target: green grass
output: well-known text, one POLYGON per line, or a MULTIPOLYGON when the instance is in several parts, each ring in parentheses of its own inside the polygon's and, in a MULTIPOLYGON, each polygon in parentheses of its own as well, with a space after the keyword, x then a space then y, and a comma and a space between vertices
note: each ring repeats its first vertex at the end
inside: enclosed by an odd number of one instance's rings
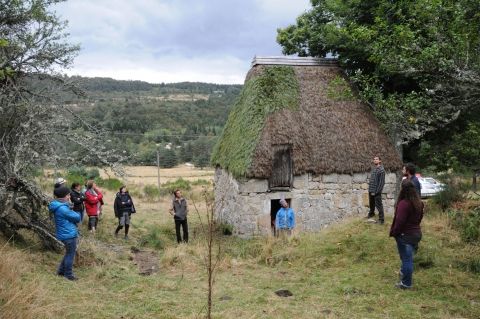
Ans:
MULTIPOLYGON (((394 240, 388 237, 388 226, 368 224, 359 218, 354 218, 314 234, 302 234, 286 241, 269 238, 240 239, 232 236, 221 237, 223 256, 219 264, 215 279, 213 317, 218 318, 480 318, 480 278, 477 270, 480 247, 462 242, 457 232, 448 225, 448 220, 444 215, 428 213, 423 222, 424 236, 418 253, 415 257, 414 289, 410 291, 397 290, 392 287, 398 279, 399 260, 394 240), (281 298, 273 293, 280 289, 288 289, 293 293, 293 297, 281 298)), ((134 215, 130 242, 125 242, 112 236, 116 221, 107 213, 99 226, 99 232, 94 240, 86 235, 82 245, 89 253, 91 264, 77 267, 75 271, 80 280, 74 284, 54 276, 54 269, 62 255, 33 250, 24 261, 31 271, 21 276, 26 280, 37 280, 48 289, 42 297, 43 303, 57 310, 44 317, 53 318, 195 318, 203 317, 206 301, 206 275, 203 265, 204 247, 196 214, 191 212, 191 243, 177 246, 174 241, 173 220, 153 210, 134 215), (131 259, 130 246, 141 247, 142 243, 151 249, 156 247, 160 261, 160 272, 151 276, 140 276, 131 259)))

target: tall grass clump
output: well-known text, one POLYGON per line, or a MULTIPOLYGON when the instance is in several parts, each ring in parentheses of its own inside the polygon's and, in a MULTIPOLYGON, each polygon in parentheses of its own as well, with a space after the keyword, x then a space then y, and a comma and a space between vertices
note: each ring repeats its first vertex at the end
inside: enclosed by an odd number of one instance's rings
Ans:
POLYGON ((148 227, 146 234, 141 237, 139 241, 139 245, 143 247, 150 247, 159 250, 161 250, 165 248, 167 244, 172 245, 175 237, 175 232, 174 228, 170 226, 163 225, 161 226, 152 226, 148 227))
POLYGON ((42 305, 39 299, 45 293, 43 285, 35 279, 23 280, 26 274, 30 273, 24 261, 26 257, 22 252, 11 249, 6 244, 0 247, 0 254, 2 259, 0 263, 0 318, 20 319, 47 318, 49 313, 55 309, 49 309, 49 305, 42 305))

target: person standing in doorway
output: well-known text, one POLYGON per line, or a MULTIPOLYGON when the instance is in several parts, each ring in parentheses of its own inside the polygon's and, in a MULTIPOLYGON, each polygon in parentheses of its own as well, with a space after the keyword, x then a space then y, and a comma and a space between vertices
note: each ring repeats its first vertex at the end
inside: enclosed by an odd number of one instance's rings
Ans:
POLYGON ((367 218, 371 219, 375 217, 375 208, 377 208, 379 215, 378 223, 384 224, 384 211, 382 201, 382 193, 385 182, 385 171, 383 165, 381 164, 381 160, 379 156, 375 156, 373 159, 374 166, 371 172, 368 189, 369 193, 369 213, 367 218))
POLYGON ((417 177, 416 176, 416 168, 414 164, 412 163, 408 163, 403 166, 403 174, 406 178, 412 182, 419 196, 421 196, 421 185, 417 177))
POLYGON ((287 235, 288 236, 292 234, 292 231, 295 226, 295 217, 293 209, 289 207, 288 202, 284 199, 280 199, 280 205, 282 206, 279 210, 276 215, 275 224, 276 231, 279 236, 283 236, 287 235))
POLYGON ((89 218, 88 228, 90 232, 95 233, 97 226, 101 203, 103 200, 103 195, 92 179, 87 182, 87 189, 85 193, 85 206, 87 214, 89 218))
POLYGON ((114 211, 115 215, 119 220, 119 224, 115 231, 115 237, 117 237, 120 230, 125 226, 125 234, 124 239, 128 241, 128 235, 130 224, 131 214, 136 212, 132 199, 125 185, 120 188, 120 189, 116 196, 114 204, 114 211))
POLYGON ((62 276, 70 280, 77 280, 73 273, 73 264, 76 251, 78 234, 77 223, 80 222, 80 214, 70 209, 70 190, 64 186, 59 186, 54 189, 55 198, 49 205, 49 210, 54 216, 56 232, 56 238, 64 244, 65 250, 65 254, 57 270, 57 275, 62 276))
POLYGON ((182 197, 182 192, 178 189, 174 191, 174 198, 172 204, 172 206, 169 211, 174 218, 177 241, 179 243, 183 242, 188 243, 188 225, 187 220, 188 208, 186 199, 182 197), (183 240, 180 231, 180 227, 182 227, 183 233, 183 240))

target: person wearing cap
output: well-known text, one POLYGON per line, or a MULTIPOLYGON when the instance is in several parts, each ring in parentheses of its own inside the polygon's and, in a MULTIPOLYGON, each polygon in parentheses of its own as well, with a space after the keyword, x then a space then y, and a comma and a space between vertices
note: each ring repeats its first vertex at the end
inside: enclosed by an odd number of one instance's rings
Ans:
POLYGON ((281 235, 285 234, 287 235, 291 235, 292 231, 295 226, 295 215, 293 209, 289 207, 289 203, 285 199, 281 199, 279 202, 282 207, 278 210, 275 221, 276 234, 281 235))
POLYGON ((85 206, 86 212, 89 217, 88 229, 92 232, 95 233, 97 226, 98 222, 98 218, 100 211, 100 207, 103 200, 103 195, 92 179, 87 182, 87 189, 85 193, 85 206))
POLYGON ((115 216, 119 219, 119 223, 115 231, 115 237, 117 237, 120 230, 125 226, 125 235, 124 239, 128 241, 128 235, 130 223, 131 214, 136 212, 134 204, 132 199, 125 185, 120 187, 119 191, 116 196, 114 203, 114 210, 115 216))
POLYGON ((60 186, 54 189, 54 194, 55 198, 49 205, 49 210, 54 216, 56 231, 56 238, 64 244, 65 248, 65 254, 57 269, 57 275, 62 276, 70 280, 77 280, 73 273, 73 264, 76 251, 78 232, 76 224, 80 221, 80 215, 76 212, 70 209, 69 199, 70 201, 70 189, 64 186, 60 186))
POLYGON ((57 188, 61 186, 66 184, 66 180, 64 178, 60 177, 55 180, 54 188, 57 188))

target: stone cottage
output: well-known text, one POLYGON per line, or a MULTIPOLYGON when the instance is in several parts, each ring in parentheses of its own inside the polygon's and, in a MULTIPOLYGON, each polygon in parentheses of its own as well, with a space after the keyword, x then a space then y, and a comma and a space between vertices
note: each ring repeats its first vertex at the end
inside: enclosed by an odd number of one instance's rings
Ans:
POLYGON ((232 109, 221 137, 212 154, 212 162, 216 166, 215 179, 215 214, 220 221, 232 225, 235 234, 246 237, 259 234, 269 234, 279 205, 279 199, 285 198, 296 213, 297 231, 316 231, 347 216, 368 214, 368 181, 373 155, 379 155, 387 172, 383 196, 386 214, 392 214, 396 195, 397 175, 402 165, 400 157, 368 107, 357 100, 334 59, 274 57, 256 57, 246 78, 244 87, 237 102, 232 109))

